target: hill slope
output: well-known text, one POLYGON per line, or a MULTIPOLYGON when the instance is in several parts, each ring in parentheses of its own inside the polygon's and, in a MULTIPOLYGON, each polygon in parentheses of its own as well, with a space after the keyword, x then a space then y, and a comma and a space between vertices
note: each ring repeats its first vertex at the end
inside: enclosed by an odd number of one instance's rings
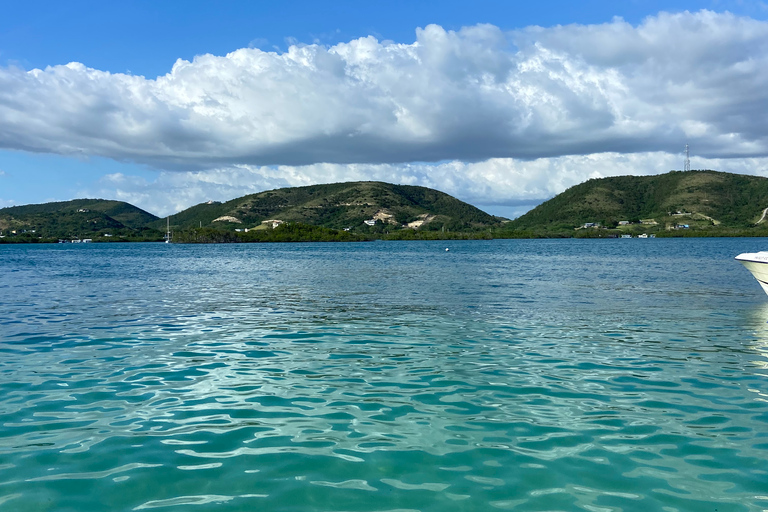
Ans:
MULTIPOLYGON (((500 220, 447 194, 426 187, 395 185, 379 182, 351 182, 278 189, 245 196, 222 203, 214 202, 199 204, 172 216, 171 223, 174 228, 213 227, 220 229, 252 228, 260 226, 264 220, 279 220, 285 222, 296 222, 336 229, 350 228, 354 231, 363 231, 373 229, 398 229, 409 223, 411 227, 423 230, 470 230, 500 225, 500 220), (377 221, 373 228, 364 224, 366 220, 377 221)), ((149 224, 158 229, 164 228, 163 220, 149 224)))
POLYGON ((510 229, 544 232, 572 230, 586 223, 598 223, 608 227, 616 226, 617 222, 646 220, 646 226, 655 226, 660 230, 669 230, 686 224, 692 228, 717 230, 753 228, 760 220, 764 209, 768 207, 768 178, 707 171, 674 172, 653 176, 622 176, 590 180, 569 189, 508 224, 510 229))
POLYGON ((147 224, 155 221, 159 218, 126 202, 96 199, 79 199, 70 201, 8 207, 0 209, 0 231, 8 233, 12 231, 23 232, 34 232, 36 236, 46 238, 85 238, 108 234, 116 237, 131 238, 156 237, 158 233, 147 229, 147 224))

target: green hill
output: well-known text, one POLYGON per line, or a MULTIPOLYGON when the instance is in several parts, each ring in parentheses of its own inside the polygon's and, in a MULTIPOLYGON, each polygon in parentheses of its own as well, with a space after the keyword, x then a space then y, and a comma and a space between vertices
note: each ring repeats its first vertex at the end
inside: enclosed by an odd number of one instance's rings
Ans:
POLYGON ((70 201, 8 207, 0 209, 0 231, 5 236, 4 241, 19 241, 25 238, 37 240, 41 239, 105 238, 138 240, 162 238, 162 233, 146 226, 159 218, 126 202, 96 199, 80 199, 70 201))
MULTIPOLYGON (((501 220, 447 194, 424 187, 395 185, 379 182, 353 182, 278 189, 250 195, 224 202, 210 202, 197 205, 171 216, 171 229, 176 233, 175 240, 230 240, 230 236, 220 236, 210 231, 225 233, 241 232, 233 240, 264 241, 295 236, 302 240, 323 237, 328 239, 413 238, 432 238, 459 233, 485 233, 488 228, 501 226, 501 220), (255 231, 270 230, 280 224, 292 226, 267 236, 253 233, 255 231), (319 228, 349 232, 349 236, 328 231, 312 230, 312 225, 319 228), (252 234, 243 235, 246 229, 252 234), (194 229, 207 231, 190 232, 194 229)), ((166 221, 124 202, 88 199, 0 208, 0 234, 2 242, 45 241, 57 239, 92 238, 96 240, 161 240, 166 228, 166 221)))
MULTIPOLYGON (((447 194, 429 188, 373 182, 353 182, 278 189, 245 196, 225 202, 211 202, 197 205, 171 216, 171 227, 177 241, 271 241, 296 238, 303 240, 482 238, 576 236, 594 237, 646 233, 661 236, 768 236, 768 178, 704 170, 670 173, 652 176, 622 176, 591 180, 570 188, 515 220, 507 223, 447 194), (272 233, 262 233, 279 225, 285 228, 272 233)), ((92 199, 0 208, 0 242, 47 241, 63 238, 92 238, 96 240, 162 240, 167 221, 124 202, 92 199)))
POLYGON ((601 228, 614 228, 622 232, 643 232, 682 235, 705 235, 760 234, 768 229, 768 224, 761 220, 764 209, 768 208, 768 178, 704 170, 704 171, 673 172, 654 176, 624 176, 594 179, 575 186, 538 206, 524 215, 507 224, 506 228, 539 236, 580 235, 579 228, 588 223, 599 223, 601 228))
MULTIPOLYGON (((174 230, 205 227, 227 230, 244 229, 267 229, 269 220, 318 226, 334 229, 348 229, 354 232, 375 234, 411 228, 421 231, 473 231, 501 225, 498 219, 447 194, 426 187, 395 185, 379 182, 352 182, 278 189, 245 196, 224 203, 212 202, 197 205, 172 216, 171 225, 174 230), (365 221, 375 224, 370 227, 365 221)), ((157 229, 165 228, 164 220, 159 220, 149 225, 157 229)))

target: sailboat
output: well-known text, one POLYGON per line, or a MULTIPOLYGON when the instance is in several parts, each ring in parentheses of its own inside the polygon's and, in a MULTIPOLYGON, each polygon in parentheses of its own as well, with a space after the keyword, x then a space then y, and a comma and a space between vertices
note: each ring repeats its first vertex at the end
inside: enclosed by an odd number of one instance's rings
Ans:
POLYGON ((165 238, 165 243, 170 243, 171 241, 170 222, 169 217, 167 217, 167 230, 165 238))

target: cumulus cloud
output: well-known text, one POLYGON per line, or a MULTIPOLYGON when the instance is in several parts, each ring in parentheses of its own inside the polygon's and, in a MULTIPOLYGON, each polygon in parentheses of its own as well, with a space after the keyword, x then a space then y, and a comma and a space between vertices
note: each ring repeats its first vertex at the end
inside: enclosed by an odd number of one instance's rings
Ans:
POLYGON ((768 109, 768 22, 723 13, 660 13, 635 26, 618 19, 604 24, 530 27, 507 33, 489 24, 448 31, 434 24, 417 30, 414 43, 400 44, 368 37, 330 46, 293 44, 284 52, 245 47, 224 56, 204 55, 177 61, 168 74, 155 79, 96 70, 77 63, 30 70, 0 66, 0 149, 87 157, 96 156, 143 164, 160 171, 155 180, 115 173, 82 190, 82 196, 119 198, 163 216, 207 200, 224 200, 272 188, 357 180, 376 180, 433 187, 497 214, 513 217, 585 179, 625 174, 655 174, 682 168, 682 145, 691 144, 693 168, 768 175, 768 135, 764 122, 768 109))
POLYGON ((385 43, 369 37, 331 46, 295 44, 282 53, 244 47, 225 56, 201 55, 191 61, 179 60, 168 74, 154 79, 96 70, 76 63, 26 71, 15 67, 0 68, 0 148, 71 155, 95 155, 146 164, 158 169, 191 171, 237 166, 305 166, 320 163, 349 164, 383 164, 450 161, 481 162, 494 158, 535 159, 599 153, 677 152, 686 141, 708 158, 768 156, 768 135, 763 126, 768 103, 768 23, 725 13, 703 12, 661 13, 634 27, 618 18, 606 24, 533 27, 507 33, 489 24, 448 31, 434 24, 418 30, 413 44, 385 43))
MULTIPOLYGON (((454 161, 433 164, 419 163, 397 164, 313 164, 305 166, 260 166, 244 165, 200 171, 180 172, 163 171, 153 180, 122 174, 107 175, 93 186, 81 191, 81 196, 114 198, 128 202, 160 216, 168 215, 208 200, 224 201, 247 194, 275 188, 337 182, 371 180, 435 188, 479 207, 490 213, 513 218, 520 215, 537 204, 587 179, 621 175, 658 174, 682 167, 682 155, 655 152, 630 154, 607 153, 579 156, 567 156, 532 160, 494 159, 473 163, 454 161)), ((708 159, 694 157, 691 165, 698 169, 714 169, 745 174, 755 174, 755 169, 763 169, 763 175, 768 176, 768 158, 736 159, 708 159)))

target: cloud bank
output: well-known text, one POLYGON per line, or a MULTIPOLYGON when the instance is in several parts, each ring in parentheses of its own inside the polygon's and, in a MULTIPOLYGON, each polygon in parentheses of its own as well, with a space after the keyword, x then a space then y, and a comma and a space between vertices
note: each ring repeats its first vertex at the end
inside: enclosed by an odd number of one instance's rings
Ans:
MULTIPOLYGON (((635 27, 618 18, 606 24, 531 27, 507 33, 489 24, 448 31, 434 24, 418 30, 413 44, 398 44, 367 37, 331 46, 293 44, 284 54, 244 47, 225 56, 201 55, 190 61, 178 60, 168 74, 153 79, 92 69, 78 62, 39 69, 0 68, 0 148, 86 157, 97 156, 147 165, 162 172, 157 180, 178 188, 178 206, 186 207, 198 200, 228 198, 269 188, 352 179, 373 179, 432 186, 479 205, 534 204, 590 177, 620 174, 651 174, 682 168, 680 152, 687 142, 702 162, 721 162, 720 170, 758 165, 765 170, 768 142, 765 120, 768 105, 768 23, 726 13, 659 13, 635 27)), ((112 174, 99 185, 130 195, 153 186, 136 177, 112 174)), ((147 198, 145 205, 163 213, 168 209, 147 198)))
POLYGON ((190 61, 178 60, 168 74, 154 79, 100 71, 75 63, 27 71, 8 67, 0 69, 0 144, 1 148, 53 153, 95 155, 147 164, 160 169, 200 169, 235 164, 262 165, 307 165, 317 163, 387 163, 454 160, 479 161, 494 158, 528 159, 609 152, 677 151, 687 141, 706 157, 766 156, 768 143, 762 114, 768 110, 768 22, 706 11, 696 13, 659 14, 634 27, 618 19, 602 25, 537 27, 506 33, 491 25, 478 25, 453 32, 434 25, 417 30, 414 44, 381 43, 371 36, 332 46, 295 45, 283 54, 244 47, 225 56, 201 55, 190 61))

